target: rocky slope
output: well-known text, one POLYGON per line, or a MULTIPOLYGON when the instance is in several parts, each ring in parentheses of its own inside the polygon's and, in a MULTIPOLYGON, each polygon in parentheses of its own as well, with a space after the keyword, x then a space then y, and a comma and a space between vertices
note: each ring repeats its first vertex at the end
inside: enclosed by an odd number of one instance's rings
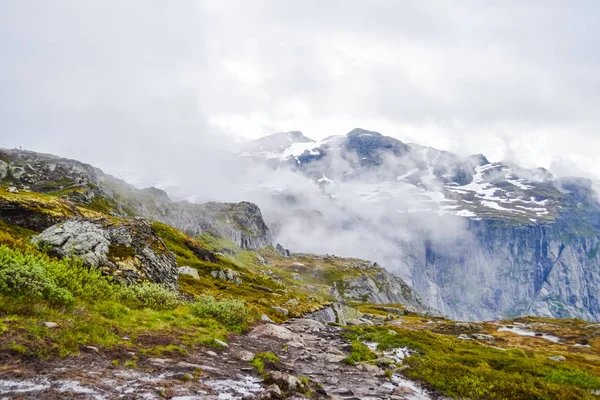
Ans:
POLYGON ((387 267, 400 272, 429 305, 453 317, 463 319, 489 319, 526 314, 600 320, 600 305, 597 295, 600 276, 600 262, 596 251, 600 237, 600 203, 590 180, 578 178, 556 178, 544 169, 526 169, 507 162, 491 163, 482 155, 462 156, 400 141, 376 132, 356 129, 344 136, 333 136, 317 142, 295 133, 287 136, 288 147, 278 143, 271 148, 265 138, 258 149, 250 150, 242 155, 255 161, 265 160, 279 168, 287 168, 313 181, 320 189, 322 200, 311 199, 291 186, 279 187, 271 191, 281 209, 289 209, 288 218, 279 218, 287 213, 279 210, 275 226, 277 235, 303 225, 313 225, 334 236, 354 231, 361 232, 367 246, 385 249, 379 255, 387 267))
POLYGON ((42 193, 54 193, 68 200, 74 204, 119 217, 131 217, 136 215, 163 222, 193 235, 200 234, 205 231, 231 239, 242 248, 255 249, 272 245, 269 229, 263 221, 259 207, 249 203, 225 204, 198 204, 172 201, 164 191, 154 188, 140 190, 89 165, 81 162, 28 151, 0 149, 0 182, 16 188, 42 193))

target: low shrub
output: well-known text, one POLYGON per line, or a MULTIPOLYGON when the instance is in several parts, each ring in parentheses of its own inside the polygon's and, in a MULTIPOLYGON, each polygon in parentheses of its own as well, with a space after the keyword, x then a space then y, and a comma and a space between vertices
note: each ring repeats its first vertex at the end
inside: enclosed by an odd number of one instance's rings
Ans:
POLYGON ((156 310, 172 310, 182 303, 182 301, 178 293, 162 285, 146 281, 142 283, 122 288, 121 295, 122 300, 131 303, 156 310))
POLYGON ((214 319, 219 322, 232 331, 239 332, 244 330, 249 319, 249 312, 244 301, 240 300, 217 300, 213 297, 208 295, 200 295, 195 297, 195 301, 190 306, 192 313, 199 317, 209 317, 214 319))
POLYGON ((35 255, 21 253, 4 246, 0 246, 0 293, 13 296, 47 301, 54 305, 70 307, 74 305, 75 301, 73 294, 68 290, 59 286, 52 278, 46 267, 49 262, 42 257, 35 255))

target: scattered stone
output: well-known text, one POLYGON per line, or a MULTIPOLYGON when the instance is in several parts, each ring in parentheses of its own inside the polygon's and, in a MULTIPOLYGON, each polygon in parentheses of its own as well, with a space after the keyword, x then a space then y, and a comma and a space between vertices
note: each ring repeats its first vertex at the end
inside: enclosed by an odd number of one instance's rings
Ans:
POLYGON ((465 334, 460 334, 457 338, 461 340, 473 340, 472 338, 465 334))
POLYGON ((600 324, 589 324, 591 325, 587 325, 583 328, 586 329, 600 329, 600 324))
POLYGON ((206 354, 212 357, 218 357, 218 354, 216 352, 212 351, 208 350, 210 351, 206 351, 206 354))
POLYGON ((199 275, 197 270, 191 267, 187 266, 181 266, 183 267, 179 267, 178 271, 179 275, 185 275, 193 277, 195 279, 200 279, 199 275))
POLYGON ((566 361, 566 358, 563 356, 562 356, 558 355, 560 356, 552 356, 548 357, 549 360, 563 362, 561 361, 566 361))
POLYGON ((60 327, 58 326, 60 325, 54 322, 46 321, 48 322, 44 322, 44 326, 49 329, 52 329, 60 327))
POLYGON ((324 324, 332 322, 336 322, 336 315, 332 308, 333 307, 327 307, 315 312, 307 314, 306 317, 324 324))
POLYGON ((262 400, 265 399, 278 399, 282 398, 282 394, 281 390, 277 384, 273 384, 269 386, 266 389, 258 395, 258 399, 262 400))
POLYGON ((251 287, 257 290, 258 290, 270 293, 273 292, 270 288, 258 285, 251 285, 251 287))
POLYGON ((287 316, 289 314, 289 310, 281 307, 274 306, 270 307, 276 312, 282 315, 287 316))
POLYGON ((229 268, 225 268, 221 269, 215 270, 211 272, 211 276, 216 279, 233 282, 237 284, 241 284, 243 282, 241 278, 239 273, 229 268))
POLYGON ((215 374, 223 374, 223 373, 220 369, 213 367, 205 365, 198 365, 197 367, 201 370, 205 372, 207 372, 215 374))
POLYGON ((261 317, 261 321, 270 323, 274 323, 273 322, 266 314, 262 314, 261 317))
POLYGON ((215 337, 214 342, 217 346, 224 348, 228 348, 229 347, 227 343, 219 339, 216 339, 215 337))
POLYGON ((471 335, 473 338, 477 340, 491 342, 495 342, 495 340, 494 336, 486 334, 485 334, 476 333, 471 335))
POLYGON ((301 337, 285 327, 277 325, 271 324, 267 324, 256 327, 248 336, 256 338, 259 337, 272 337, 283 340, 303 342, 303 339, 301 337))
POLYGON ((252 352, 244 350, 241 350, 236 353, 235 353, 234 357, 239 360, 245 362, 249 362, 253 360, 255 355, 252 352))
POLYGON ((265 375, 264 380, 267 384, 275 384, 281 389, 288 391, 299 392, 305 392, 307 388, 305 384, 295 376, 279 371, 270 371, 265 375))
POLYGON ((198 369, 202 369, 202 366, 197 364, 190 363, 182 361, 180 362, 176 363, 177 367, 182 368, 195 370, 198 369))
POLYGON ((97 347, 91 346, 83 346, 83 350, 88 352, 97 354, 99 353, 99 349, 97 347))
POLYGON ((289 258, 290 256, 291 255, 289 250, 284 248, 281 244, 277 243, 275 250, 278 254, 284 257, 289 258))
POLYGON ((12 186, 7 189, 7 192, 17 194, 19 193, 19 191, 16 187, 12 186))

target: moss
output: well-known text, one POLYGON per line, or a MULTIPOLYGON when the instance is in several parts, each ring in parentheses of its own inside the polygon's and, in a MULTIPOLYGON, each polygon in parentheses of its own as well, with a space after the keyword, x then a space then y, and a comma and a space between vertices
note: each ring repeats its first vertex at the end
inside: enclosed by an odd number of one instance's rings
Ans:
POLYGON ((352 343, 350 355, 346 357, 343 361, 348 364, 353 365, 357 363, 375 360, 378 356, 371 350, 365 344, 358 340, 354 340, 352 343))
POLYGON ((117 244, 109 244, 108 249, 108 258, 112 260, 122 259, 135 257, 136 255, 135 249, 130 246, 121 245, 117 244))
POLYGON ((115 212, 116 208, 116 204, 113 202, 103 197, 95 196, 93 200, 88 204, 85 207, 89 209, 109 215, 115 212))

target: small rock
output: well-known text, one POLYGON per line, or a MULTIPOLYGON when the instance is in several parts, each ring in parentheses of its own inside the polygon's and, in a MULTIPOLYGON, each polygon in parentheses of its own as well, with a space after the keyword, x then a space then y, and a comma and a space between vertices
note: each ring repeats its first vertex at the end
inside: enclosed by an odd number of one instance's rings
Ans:
POLYGON ((211 276, 216 279, 233 282, 237 284, 241 284, 243 282, 240 277, 239 273, 229 268, 222 268, 224 269, 215 270, 211 272, 211 276))
POLYGON ((251 285, 251 287, 257 290, 258 290, 270 293, 273 292, 270 288, 258 285, 251 285))
POLYGON ((457 338, 461 340, 473 340, 472 338, 465 334, 460 334, 457 338))
POLYGON ((495 342, 495 338, 491 335, 485 334, 476 333, 471 335, 474 339, 482 341, 493 342, 495 342))
POLYGON ((240 361, 249 362, 253 360, 255 355, 252 352, 244 350, 240 350, 233 356, 240 361))
POLYGON ((215 374, 222 374, 222 372, 220 369, 213 367, 205 365, 198 365, 197 367, 203 371, 208 372, 215 374))
POLYGON ((195 370, 198 369, 202 369, 202 366, 195 364, 182 361, 175 364, 180 368, 191 369, 195 370))
POLYGON ((94 353, 98 354, 99 353, 99 349, 97 347, 91 346, 84 346, 83 349, 84 350, 88 352, 94 353))
POLYGON ((272 306, 271 308, 278 313, 283 315, 286 316, 289 314, 289 310, 287 309, 275 306, 272 306))
POLYGON ((48 322, 44 322, 44 326, 49 329, 52 329, 60 327, 58 326, 60 325, 54 322, 46 321, 48 322))
POLYGON ((303 341, 300 336, 294 333, 290 330, 282 326, 271 324, 267 324, 256 327, 249 335, 251 337, 272 337, 283 340, 290 340, 288 341, 296 340, 300 342, 304 342, 303 341))
POLYGON ((218 357, 218 354, 216 352, 212 351, 208 350, 210 351, 206 351, 206 354, 209 356, 214 357, 218 357))
POLYGON ((216 339, 215 337, 214 342, 217 346, 224 348, 228 348, 229 347, 227 343, 219 339, 216 339))
POLYGON ((185 275, 190 276, 196 279, 200 279, 199 275, 197 270, 191 267, 187 266, 183 266, 178 269, 179 275, 185 275))
POLYGON ((404 386, 397 386, 399 387, 395 387, 392 393, 406 396, 406 395, 411 396, 409 395, 414 395, 415 393, 411 388, 404 386))
POLYGON ((548 357, 549 360, 563 362, 561 361, 566 361, 566 358, 563 356, 552 356, 548 357))
POLYGON ((16 187, 12 186, 7 189, 7 192, 12 193, 18 194, 19 192, 19 191, 16 187))
POLYGON ((258 399, 262 400, 265 399, 278 399, 282 398, 282 394, 281 390, 278 385, 274 384, 273 384, 269 386, 266 389, 258 395, 258 399))
POLYGON ((261 317, 261 321, 270 323, 274 323, 273 322, 266 314, 262 314, 261 317))

